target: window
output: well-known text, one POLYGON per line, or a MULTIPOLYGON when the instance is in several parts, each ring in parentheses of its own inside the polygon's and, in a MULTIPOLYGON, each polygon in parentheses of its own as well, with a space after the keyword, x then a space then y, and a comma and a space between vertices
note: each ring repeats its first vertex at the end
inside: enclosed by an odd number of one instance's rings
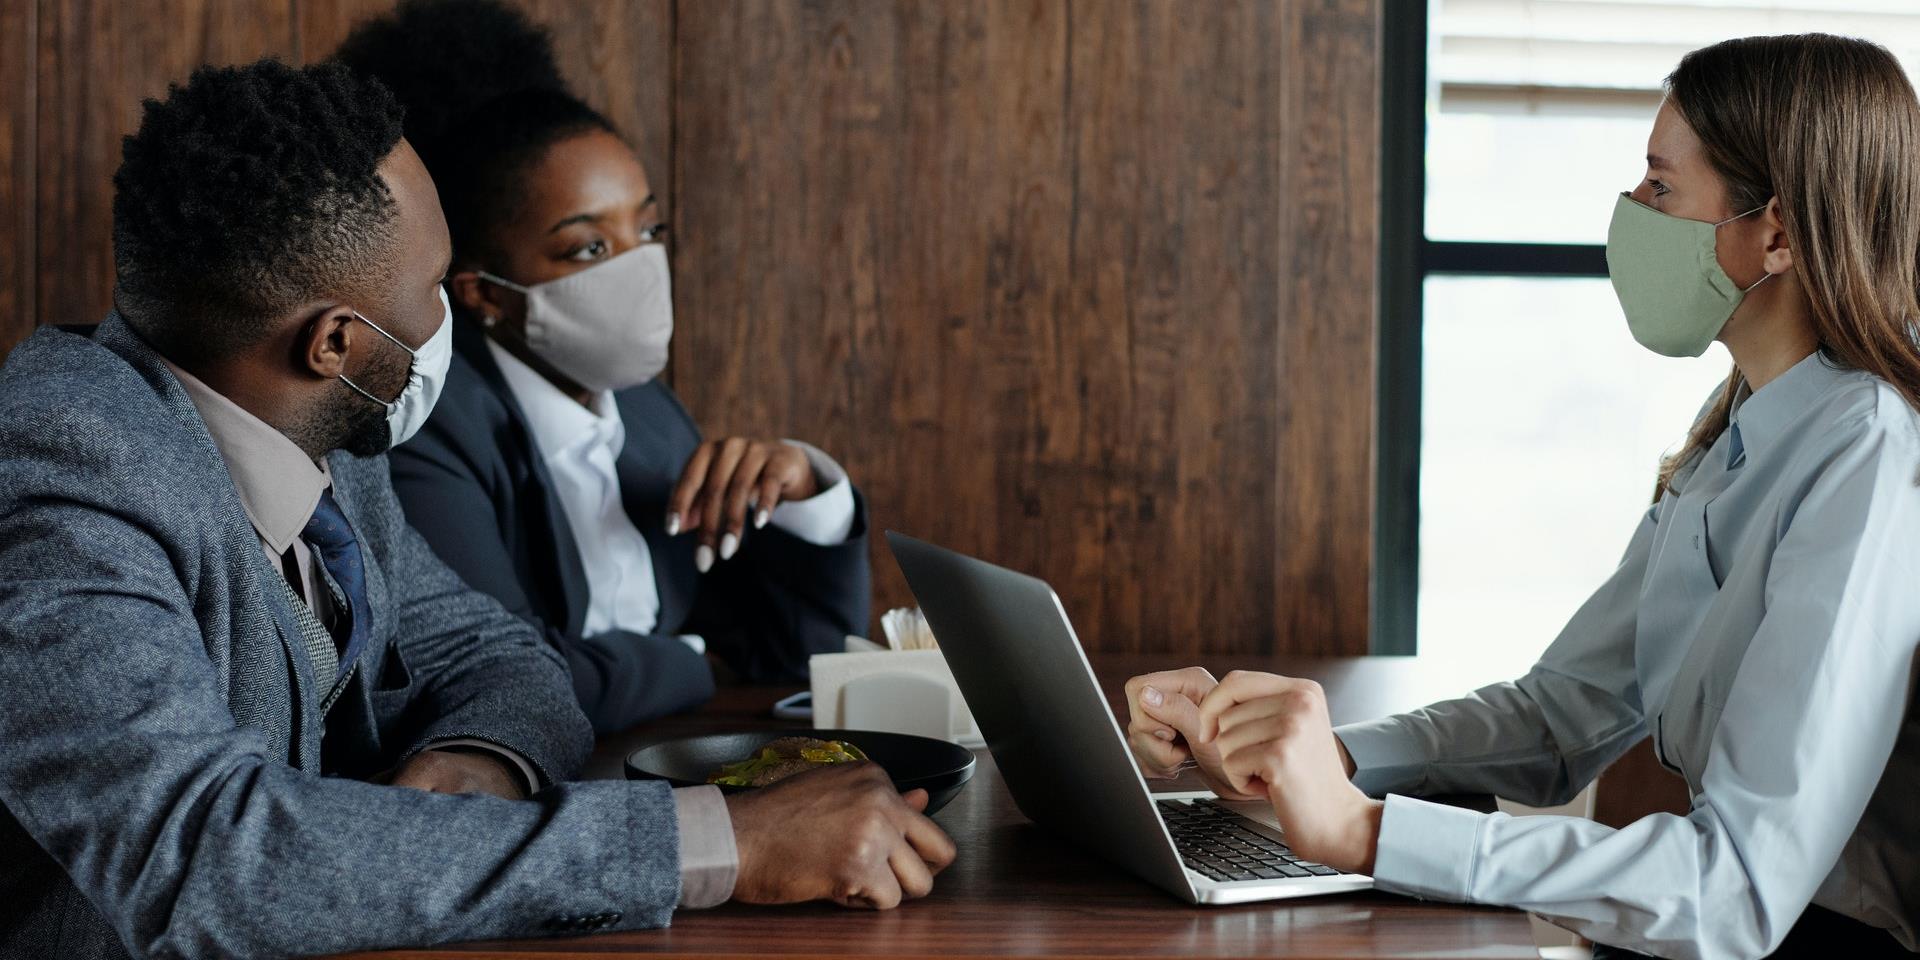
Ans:
POLYGON ((1697 409, 1727 374, 1731 361, 1717 344, 1702 359, 1678 360, 1654 356, 1632 341, 1606 276, 1603 243, 1616 195, 1636 183, 1663 79, 1686 51, 1730 37, 1815 30, 1866 37, 1889 47, 1912 72, 1920 65, 1920 5, 1899 0, 1436 0, 1426 10, 1388 16, 1385 43, 1380 457, 1375 650, 1443 656, 1493 658, 1518 670, 1534 659, 1613 568, 1650 499, 1659 456, 1677 446, 1697 409))

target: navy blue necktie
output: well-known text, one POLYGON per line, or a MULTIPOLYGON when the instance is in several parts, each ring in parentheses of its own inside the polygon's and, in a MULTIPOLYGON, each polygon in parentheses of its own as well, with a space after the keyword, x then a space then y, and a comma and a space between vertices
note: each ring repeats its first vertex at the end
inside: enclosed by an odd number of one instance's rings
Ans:
POLYGON ((357 659, 365 643, 371 617, 366 592, 364 563, 356 536, 329 489, 323 492, 312 516, 303 530, 302 537, 316 552, 326 571, 347 598, 349 609, 343 612, 345 624, 336 621, 333 631, 338 642, 343 633, 347 638, 338 664, 342 675, 357 659))

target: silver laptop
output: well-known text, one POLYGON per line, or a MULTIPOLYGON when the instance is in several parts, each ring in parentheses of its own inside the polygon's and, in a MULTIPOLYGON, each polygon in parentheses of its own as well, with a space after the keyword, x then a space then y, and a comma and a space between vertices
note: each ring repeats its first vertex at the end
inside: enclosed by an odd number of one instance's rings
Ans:
POLYGON ((1223 803, 1207 792, 1150 793, 1056 595, 1046 582, 889 531, 888 540, 1020 811, 1031 820, 1192 904, 1227 904, 1348 892, 1372 888, 1372 879, 1302 860, 1289 851, 1268 803, 1223 803))

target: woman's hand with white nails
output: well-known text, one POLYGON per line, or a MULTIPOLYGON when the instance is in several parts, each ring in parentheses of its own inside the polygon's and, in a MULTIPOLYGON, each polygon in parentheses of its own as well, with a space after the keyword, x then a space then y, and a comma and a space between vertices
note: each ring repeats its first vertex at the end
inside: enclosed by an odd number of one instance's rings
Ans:
POLYGON ((1264 799, 1264 794, 1236 790, 1223 775, 1219 755, 1210 744, 1201 741, 1199 704, 1217 684, 1213 676, 1200 666, 1133 677, 1125 686, 1129 716, 1127 741, 1144 775, 1155 780, 1176 777, 1191 760, 1210 789, 1223 798, 1237 800, 1264 799))
POLYGON ((751 509, 754 528, 764 527, 781 501, 810 499, 819 492, 818 481, 804 452, 789 443, 732 437, 703 442, 690 458, 669 501, 666 529, 670 536, 696 532, 700 542, 696 550, 696 566, 703 573, 734 556, 741 544, 751 509))

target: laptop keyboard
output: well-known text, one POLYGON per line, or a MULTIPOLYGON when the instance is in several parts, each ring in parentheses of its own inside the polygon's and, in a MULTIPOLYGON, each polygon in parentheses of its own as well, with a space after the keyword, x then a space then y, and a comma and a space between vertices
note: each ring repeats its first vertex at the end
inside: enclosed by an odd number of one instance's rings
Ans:
POLYGON ((1224 882, 1340 875, 1340 870, 1299 858, 1283 843, 1248 828, 1246 819, 1209 799, 1190 801, 1158 800, 1160 812, 1187 867, 1211 879, 1224 882))

